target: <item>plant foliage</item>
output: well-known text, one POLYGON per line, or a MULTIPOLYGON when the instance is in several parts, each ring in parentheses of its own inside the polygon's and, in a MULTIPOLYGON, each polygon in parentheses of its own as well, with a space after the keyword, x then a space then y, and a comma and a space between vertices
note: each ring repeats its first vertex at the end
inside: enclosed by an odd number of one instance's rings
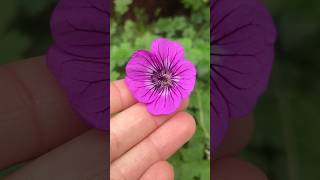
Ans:
POLYGON ((199 179, 208 180, 210 175, 209 146, 210 148, 210 93, 209 89, 210 83, 209 79, 210 59, 209 23, 210 18, 208 1, 200 1, 182 0, 181 8, 190 13, 168 16, 159 16, 154 20, 150 21, 150 18, 144 13, 144 9, 134 9, 134 18, 124 18, 125 10, 133 8, 127 0, 114 0, 115 10, 115 15, 111 20, 111 35, 110 64, 111 80, 123 79, 125 73, 124 68, 133 51, 140 49, 149 49, 150 44, 155 38, 160 37, 168 38, 179 42, 184 46, 186 54, 186 58, 190 60, 196 65, 197 71, 197 80, 196 87, 191 96, 188 111, 194 115, 197 123, 197 130, 195 136, 176 153, 170 160, 175 169, 175 179, 180 180, 188 180, 199 179))

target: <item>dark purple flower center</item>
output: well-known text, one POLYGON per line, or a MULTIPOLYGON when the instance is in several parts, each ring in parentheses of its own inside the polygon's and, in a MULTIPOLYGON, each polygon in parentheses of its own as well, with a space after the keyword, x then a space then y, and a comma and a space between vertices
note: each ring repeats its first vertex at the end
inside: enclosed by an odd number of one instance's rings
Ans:
POLYGON ((151 77, 151 81, 156 88, 158 88, 171 87, 173 83, 173 78, 171 72, 170 72, 163 70, 159 72, 156 72, 156 71, 152 73, 151 77))

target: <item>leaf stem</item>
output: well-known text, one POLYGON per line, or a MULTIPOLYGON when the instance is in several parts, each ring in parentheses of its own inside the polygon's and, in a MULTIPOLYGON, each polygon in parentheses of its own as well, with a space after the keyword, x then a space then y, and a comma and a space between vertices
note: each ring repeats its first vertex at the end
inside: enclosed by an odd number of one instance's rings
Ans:
POLYGON ((208 139, 210 142, 210 135, 206 128, 205 127, 204 119, 203 108, 201 100, 201 98, 200 94, 198 90, 195 91, 197 97, 197 101, 199 109, 199 113, 198 122, 200 126, 200 127, 204 133, 204 134, 207 140, 208 139))

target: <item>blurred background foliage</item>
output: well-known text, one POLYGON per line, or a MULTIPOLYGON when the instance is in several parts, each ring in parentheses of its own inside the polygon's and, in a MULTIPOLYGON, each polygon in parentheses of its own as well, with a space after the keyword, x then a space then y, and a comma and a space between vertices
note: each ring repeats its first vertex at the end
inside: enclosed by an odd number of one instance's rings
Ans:
MULTIPOLYGON (((52 40, 50 34, 49 20, 55 4, 56 0, 7 0, 0 2, 0 65, 17 61, 28 57, 37 56, 45 54, 52 40)), ((24 165, 24 163, 14 165, 4 170, 0 170, 0 179, 15 171, 24 165)), ((0 84, 0 88, 6 85, 4 84, 0 84)))
POLYGON ((55 0, 11 0, 7 1, 1 1, 0 4, 0 64, 11 62, 15 60, 27 57, 38 55, 43 55, 46 51, 51 42, 51 38, 49 28, 49 19, 55 4, 55 0))
POLYGON ((276 54, 274 67, 269 88, 258 104, 255 113, 256 128, 251 142, 242 154, 244 158, 248 159, 265 171, 270 180, 320 180, 320 142, 319 138, 320 122, 320 74, 320 25, 319 21, 320 15, 320 1, 314 0, 305 1, 295 0, 263 0, 270 10, 274 18, 278 33, 278 40, 276 44, 276 54))
MULTIPOLYGON (((269 88, 258 104, 255 112, 256 128, 251 142, 242 154, 243 158, 248 159, 265 171, 270 180, 320 180, 320 145, 319 141, 320 117, 319 105, 320 99, 320 80, 319 76, 320 62, 320 22, 320 1, 314 0, 305 1, 297 0, 264 0, 274 17, 278 32, 278 40, 276 46, 276 55, 274 69, 269 88)), ((161 36, 180 41, 186 48, 187 56, 197 65, 198 73, 197 87, 191 98, 191 105, 189 111, 195 114, 198 124, 203 119, 203 127, 198 127, 197 133, 189 143, 170 160, 176 167, 177 179, 208 179, 209 166, 207 150, 208 149, 209 117, 208 79, 209 67, 208 61, 209 55, 209 36, 208 25, 209 12, 206 0, 186 0, 164 1, 138 0, 115 0, 111 31, 112 35, 111 63, 112 79, 118 79, 123 77, 123 66, 134 49, 148 48, 152 40, 157 36, 161 36)), ((49 19, 55 4, 55 0, 9 0, 0 2, 0 64, 9 63, 23 58, 45 54, 52 40, 50 36, 49 19)), ((6 174, 11 172, 17 167, 12 167, 0 173, 0 179, 6 174)))
POLYGON ((114 0, 114 4, 111 21, 111 45, 110 49, 111 55, 110 60, 111 80, 121 79, 125 77, 125 72, 124 68, 130 57, 135 50, 142 49, 148 49, 154 39, 158 37, 163 37, 179 42, 184 46, 186 59, 190 60, 197 66, 197 79, 196 88, 191 96, 188 111, 192 113, 196 119, 197 125, 198 123, 196 134, 189 142, 169 160, 174 165, 175 171, 175 179, 180 180, 192 180, 196 179, 203 180, 208 180, 210 176, 210 163, 209 159, 210 155, 210 90, 209 72, 210 66, 210 23, 209 0, 196 1, 192 0, 183 0, 167 1, 167 3, 147 0, 140 1, 122 0, 114 0), (173 8, 169 12, 168 8, 173 8))

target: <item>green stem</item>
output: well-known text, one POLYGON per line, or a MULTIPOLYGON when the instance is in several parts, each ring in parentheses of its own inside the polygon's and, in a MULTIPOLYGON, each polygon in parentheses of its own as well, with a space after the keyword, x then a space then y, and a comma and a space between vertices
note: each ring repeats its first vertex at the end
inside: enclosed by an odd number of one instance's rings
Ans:
POLYGON ((210 141, 210 135, 206 128, 205 127, 204 119, 203 108, 201 101, 201 97, 199 92, 197 89, 195 92, 197 97, 197 101, 199 109, 199 113, 198 122, 200 127, 204 133, 205 137, 210 141))
MULTIPOLYGON (((295 138, 295 131, 293 126, 292 119, 291 117, 294 116, 290 110, 290 100, 294 97, 290 94, 288 89, 284 88, 286 86, 283 86, 285 81, 282 79, 276 79, 275 82, 275 87, 277 88, 274 88, 275 94, 278 100, 279 116, 279 118, 282 122, 283 134, 284 142, 286 153, 287 166, 288 172, 288 179, 293 180, 298 180, 299 178, 299 174, 298 169, 299 171, 299 165, 297 157, 297 152, 295 138)), ((274 72, 278 72, 280 70, 276 68, 274 72)))

